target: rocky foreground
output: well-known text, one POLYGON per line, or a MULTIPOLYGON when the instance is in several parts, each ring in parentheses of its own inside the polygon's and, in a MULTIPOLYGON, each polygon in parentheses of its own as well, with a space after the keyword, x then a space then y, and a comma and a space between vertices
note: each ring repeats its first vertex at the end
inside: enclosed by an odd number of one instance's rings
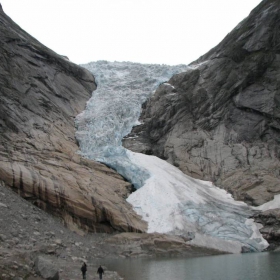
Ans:
MULTIPOLYGON (((81 279, 81 275, 80 268, 84 260, 88 265, 88 272, 91 276, 91 279, 97 279, 96 271, 99 264, 103 264, 100 259, 105 257, 108 254, 101 248, 107 234, 100 234, 88 235, 86 238, 71 231, 64 227, 60 221, 54 218, 37 207, 26 201, 1 184, 0 187, 0 258, 0 279, 27 279, 31 280, 36 279, 44 279, 51 277, 50 279, 57 279, 58 275, 63 279, 81 279)), ((121 279, 116 273, 107 271, 105 276, 109 279, 121 279)))
POLYGON ((105 267, 106 279, 113 279, 117 280, 122 279, 116 272, 108 271, 106 267, 106 259, 134 257, 181 256, 195 256, 219 254, 223 252, 195 247, 187 244, 187 241, 191 238, 156 234, 125 233, 117 234, 95 233, 82 236, 64 227, 60 219, 55 218, 17 195, 1 183, 0 188, 0 279, 7 280, 26 280, 45 279, 49 277, 50 280, 60 279, 69 280, 81 279, 80 267, 84 261, 87 262, 89 279, 98 279, 96 273, 97 268, 100 264, 105 267))

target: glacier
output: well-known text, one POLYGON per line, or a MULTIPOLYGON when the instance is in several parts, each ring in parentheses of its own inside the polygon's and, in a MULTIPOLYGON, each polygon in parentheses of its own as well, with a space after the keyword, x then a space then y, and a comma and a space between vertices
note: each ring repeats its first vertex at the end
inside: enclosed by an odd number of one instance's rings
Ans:
POLYGON ((91 71, 96 78, 97 84, 97 90, 93 92, 91 99, 87 102, 86 109, 76 117, 76 137, 79 143, 80 149, 79 153, 84 157, 101 162, 114 169, 134 185, 137 190, 130 195, 127 200, 138 214, 148 223, 148 232, 155 232, 190 236, 194 237, 190 244, 214 248, 222 251, 235 253, 240 252, 245 248, 250 251, 263 251, 268 245, 259 232, 260 226, 251 219, 254 209, 243 202, 236 201, 224 190, 218 188, 210 182, 194 179, 182 173, 179 169, 156 157, 132 152, 122 147, 122 139, 131 132, 133 126, 139 125, 139 119, 142 104, 152 95, 154 90, 162 83, 166 83, 172 75, 185 71, 190 66, 182 65, 172 66, 134 63, 128 62, 117 62, 97 61, 82 66, 91 71))
POLYGON ((77 127, 76 138, 79 142, 81 154, 86 157, 104 163, 115 170, 131 182, 135 188, 140 188, 150 176, 149 171, 131 162, 129 158, 129 151, 122 147, 122 138, 131 132, 132 127, 139 124, 138 120, 141 113, 141 106, 159 85, 167 80, 173 75, 185 71, 187 66, 183 65, 174 66, 150 64, 143 65, 138 63, 97 61, 98 62, 82 65, 93 73, 97 82, 97 90, 93 94, 86 106, 86 110, 76 117, 76 125, 77 127))

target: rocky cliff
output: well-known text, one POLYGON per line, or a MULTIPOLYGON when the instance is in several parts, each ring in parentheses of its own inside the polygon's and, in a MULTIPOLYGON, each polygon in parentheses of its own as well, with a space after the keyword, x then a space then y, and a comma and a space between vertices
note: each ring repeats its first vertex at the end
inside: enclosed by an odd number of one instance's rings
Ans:
POLYGON ((90 72, 70 62, 66 58, 55 53, 30 36, 9 18, 0 6, 0 135, 0 179, 6 186, 11 188, 22 196, 36 205, 61 217, 68 226, 78 230, 79 226, 87 230, 96 231, 133 231, 140 232, 145 230, 146 225, 132 210, 129 204, 125 200, 131 190, 131 185, 115 172, 103 165, 95 162, 83 159, 76 153, 78 149, 75 138, 74 118, 82 111, 96 86, 94 78, 90 72))
POLYGON ((153 154, 167 160, 185 173, 194 177, 213 181, 217 185, 231 192, 236 199, 244 201, 252 205, 260 205, 272 199, 274 195, 280 193, 280 90, 279 86, 280 70, 280 6, 278 0, 264 0, 261 4, 214 48, 191 64, 191 68, 185 72, 174 76, 167 82, 162 84, 155 93, 143 106, 143 110, 140 120, 143 124, 134 128, 133 133, 124 141, 124 146, 135 151, 153 154))

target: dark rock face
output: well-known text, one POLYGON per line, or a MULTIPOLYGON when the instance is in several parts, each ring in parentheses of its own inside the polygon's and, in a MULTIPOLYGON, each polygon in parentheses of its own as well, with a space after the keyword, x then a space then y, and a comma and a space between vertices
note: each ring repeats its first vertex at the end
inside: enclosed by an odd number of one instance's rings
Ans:
POLYGON ((214 181, 217 185, 230 191, 236 199, 244 201, 252 205, 260 205, 272 199, 274 195, 280 193, 280 89, 279 85, 280 57, 280 8, 279 1, 266 0, 253 10, 249 16, 244 20, 217 46, 193 63, 188 71, 174 76, 168 82, 161 85, 153 96, 143 106, 143 112, 141 116, 142 125, 135 128, 132 133, 138 137, 133 139, 133 146, 129 139, 124 141, 124 146, 135 151, 154 154, 168 161, 179 168, 185 173, 194 177, 214 181))
POLYGON ((254 217, 255 221, 260 223, 264 226, 260 231, 265 239, 270 243, 270 245, 269 249, 272 250, 277 249, 275 248, 279 247, 280 241, 280 209, 278 208, 279 209, 274 209, 265 211, 261 213, 256 214, 254 217))
POLYGON ((12 188, 22 196, 42 208, 62 217, 65 223, 70 227, 77 230, 77 225, 92 231, 144 231, 146 226, 134 212, 125 200, 131 189, 131 185, 115 172, 103 165, 83 159, 76 153, 78 149, 75 138, 74 118, 83 110, 86 102, 90 97, 91 93, 96 87, 94 78, 90 72, 76 65, 42 45, 18 26, 0 9, 0 144, 0 183, 12 188))

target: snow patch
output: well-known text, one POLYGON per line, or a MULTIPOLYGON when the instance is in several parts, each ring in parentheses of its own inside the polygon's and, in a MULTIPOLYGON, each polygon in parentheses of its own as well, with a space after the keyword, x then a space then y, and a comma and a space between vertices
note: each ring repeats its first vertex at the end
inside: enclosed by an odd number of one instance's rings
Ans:
POLYGON ((280 194, 276 195, 275 195, 273 200, 272 200, 257 207, 253 207, 255 208, 253 209, 260 210, 264 211, 273 209, 280 208, 280 194))
MULTIPOLYGON (((220 244, 219 250, 229 251, 228 246, 238 245, 233 251, 231 248, 229 252, 241 251, 242 246, 249 247, 251 251, 257 251, 265 249, 268 245, 259 232, 259 227, 249 218, 252 214, 252 210, 243 202, 234 200, 231 195, 224 190, 218 188, 210 182, 194 179, 184 174, 180 170, 166 162, 156 157, 130 152, 129 155, 131 162, 150 171, 151 177, 146 180, 144 186, 139 189, 130 195, 127 201, 132 204, 134 209, 148 224, 148 232, 183 234, 187 232, 194 232, 196 236, 207 236, 212 238, 224 240, 220 244), (224 248, 222 244, 228 244, 224 248)), ((192 243, 201 244, 208 241, 197 240, 197 237, 192 243)))

